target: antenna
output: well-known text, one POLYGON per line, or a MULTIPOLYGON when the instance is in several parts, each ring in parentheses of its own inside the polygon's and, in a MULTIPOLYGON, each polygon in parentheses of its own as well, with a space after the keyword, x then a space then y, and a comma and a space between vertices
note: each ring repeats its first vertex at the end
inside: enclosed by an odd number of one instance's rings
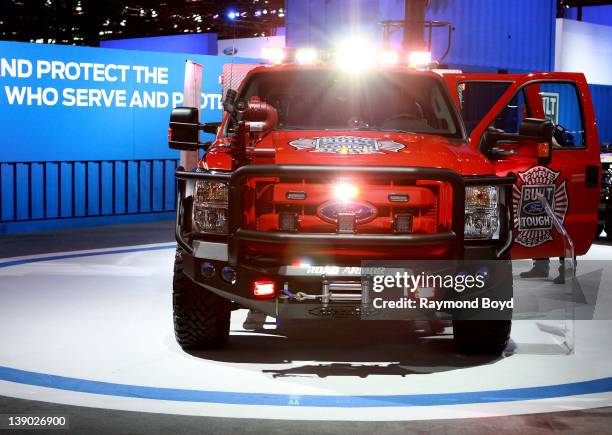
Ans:
MULTIPOLYGON (((232 59, 230 63, 230 71, 229 84, 227 88, 228 90, 232 89, 233 83, 233 72, 235 61, 235 55, 237 52, 236 47, 236 43, 237 25, 236 20, 233 20, 233 26, 232 31, 233 29, 232 40, 232 59)), ((228 95, 224 96, 225 97, 228 95)))

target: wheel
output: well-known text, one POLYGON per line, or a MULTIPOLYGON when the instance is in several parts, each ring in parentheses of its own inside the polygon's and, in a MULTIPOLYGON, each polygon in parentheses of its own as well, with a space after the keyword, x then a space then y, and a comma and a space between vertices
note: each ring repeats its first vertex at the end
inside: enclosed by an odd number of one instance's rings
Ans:
POLYGON ((608 221, 607 221, 605 226, 604 229, 604 230, 606 234, 606 239, 608 240, 612 240, 612 222, 608 221))
MULTIPOLYGON (((454 341, 459 351, 469 354, 500 355, 505 349, 509 341, 512 322, 512 309, 508 308, 502 311, 480 309, 476 314, 471 310, 454 313, 453 325, 454 341)), ((495 301, 509 301, 513 298, 512 264, 510 260, 500 261, 486 262, 490 270, 490 281, 484 296, 495 301)))
POLYGON ((605 219, 603 228, 606 234, 606 239, 612 241, 612 214, 610 211, 606 211, 606 213, 604 219, 605 219))
POLYGON ((228 342, 229 334, 231 307, 228 301, 196 284, 183 273, 183 252, 179 249, 176 254, 174 267, 173 288, 173 315, 175 335, 177 341, 184 350, 206 350, 222 348, 228 342))
POLYGON ((510 338, 511 326, 511 320, 453 320, 454 339, 456 344, 461 352, 472 354, 498 355, 502 353, 506 347, 510 338))

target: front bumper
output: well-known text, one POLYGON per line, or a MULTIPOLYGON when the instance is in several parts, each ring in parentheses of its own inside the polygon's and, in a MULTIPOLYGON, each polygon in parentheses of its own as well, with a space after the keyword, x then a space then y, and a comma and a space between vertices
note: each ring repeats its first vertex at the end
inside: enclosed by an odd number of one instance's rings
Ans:
MULTIPOLYGON (((246 258, 243 254, 243 243, 253 242, 277 245, 316 246, 330 246, 367 251, 368 247, 416 249, 422 253, 439 251, 445 253, 439 259, 451 260, 474 259, 494 260, 507 258, 512 241, 511 220, 511 187, 515 181, 514 177, 498 177, 494 176, 464 177, 451 170, 434 168, 315 166, 273 165, 244 166, 231 174, 186 172, 180 167, 175 174, 178 182, 176 234, 178 244, 183 253, 186 273, 191 279, 206 288, 245 307, 254 308, 275 316, 283 312, 290 317, 313 317, 312 307, 284 300, 257 301, 251 294, 251 283, 259 278, 272 278, 278 286, 312 295, 320 295, 323 282, 329 277, 319 274, 304 275, 288 273, 292 258, 246 258), (315 177, 336 176, 340 174, 366 180, 381 177, 391 177, 399 181, 430 180, 446 182, 452 186, 452 217, 450 231, 432 234, 312 234, 281 232, 266 232, 241 228, 244 184, 251 177, 315 177), (204 239, 190 232, 189 192, 197 179, 221 179, 229 181, 229 234, 225 236, 215 236, 204 239), (483 241, 464 240, 464 217, 465 187, 470 185, 497 185, 506 187, 500 201, 502 207, 499 239, 483 241), (236 270, 236 282, 231 284, 221 279, 219 271, 228 266, 236 270), (205 278, 201 272, 204 262, 214 265, 216 273, 210 278, 205 278)), ((353 267, 361 265, 354 262, 343 262, 341 258, 333 263, 353 267)), ((342 276, 339 280, 349 280, 342 276)))

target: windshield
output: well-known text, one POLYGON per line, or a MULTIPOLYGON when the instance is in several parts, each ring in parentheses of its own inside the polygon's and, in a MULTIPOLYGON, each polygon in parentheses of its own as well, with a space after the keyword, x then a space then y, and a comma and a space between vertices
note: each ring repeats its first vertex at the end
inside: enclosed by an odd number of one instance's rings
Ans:
POLYGON ((243 88, 239 98, 245 100, 257 96, 277 109, 279 117, 278 130, 328 130, 387 131, 431 134, 461 138, 462 134, 440 81, 432 77, 402 72, 385 71, 359 75, 347 75, 335 71, 315 70, 292 71, 256 72, 243 88))

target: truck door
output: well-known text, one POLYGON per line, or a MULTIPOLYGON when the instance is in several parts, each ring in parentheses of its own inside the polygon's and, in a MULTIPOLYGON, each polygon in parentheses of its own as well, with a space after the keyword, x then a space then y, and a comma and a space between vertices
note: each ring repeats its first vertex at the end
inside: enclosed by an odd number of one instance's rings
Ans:
POLYGON ((514 243, 512 249, 512 259, 565 256, 565 244, 537 200, 536 194, 541 193, 547 198, 557 217, 564 225, 573 241, 576 255, 584 255, 590 247, 596 231, 601 173, 599 158, 599 145, 594 112, 587 83, 583 74, 571 73, 537 73, 528 75, 448 74, 444 78, 463 116, 472 145, 486 152, 494 164, 497 175, 515 174, 518 180, 513 191, 513 227, 514 243), (527 118, 550 119, 554 126, 552 149, 546 158, 537 141, 521 139, 498 141, 492 153, 487 137, 495 128, 497 132, 518 133, 527 118))

